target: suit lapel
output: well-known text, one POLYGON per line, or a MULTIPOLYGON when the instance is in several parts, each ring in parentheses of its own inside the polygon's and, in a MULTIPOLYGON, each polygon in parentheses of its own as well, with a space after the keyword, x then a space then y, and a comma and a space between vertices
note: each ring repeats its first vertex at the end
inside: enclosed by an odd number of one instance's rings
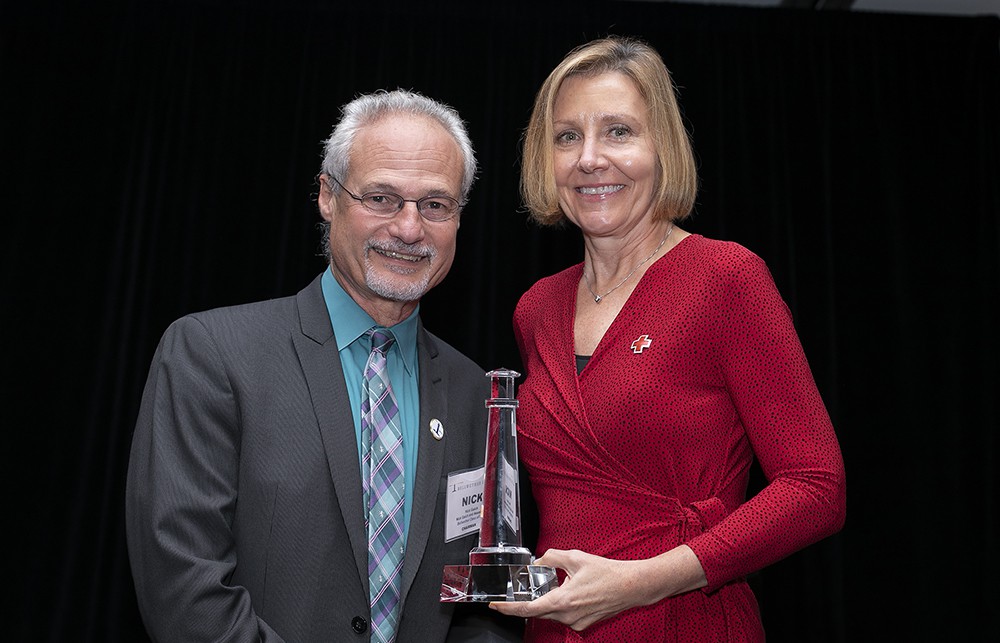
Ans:
POLYGON ((320 276, 296 296, 301 325, 301 333, 293 332, 292 339, 309 388, 309 392, 317 419, 337 498, 348 533, 359 576, 364 587, 368 585, 368 546, 363 514, 362 486, 358 457, 358 449, 349 399, 338 350, 322 291, 320 276))
MULTIPOLYGON (((420 417, 418 431, 418 453, 415 486, 407 536, 405 557, 403 570, 401 600, 405 606, 406 597, 416 575, 428 543, 435 514, 448 438, 448 423, 445 391, 448 389, 444 367, 439 363, 437 347, 420 323, 418 327, 418 358, 420 373, 420 417), (445 436, 440 440, 433 439, 426 430, 432 419, 439 419, 445 427, 445 436)), ((444 538, 442 533, 433 536, 444 538)))

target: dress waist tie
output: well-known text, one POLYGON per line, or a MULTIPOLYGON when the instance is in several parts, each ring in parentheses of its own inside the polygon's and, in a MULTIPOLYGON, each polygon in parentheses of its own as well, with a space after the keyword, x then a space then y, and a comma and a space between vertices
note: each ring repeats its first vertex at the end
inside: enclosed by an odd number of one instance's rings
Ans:
POLYGON ((728 513, 724 504, 719 498, 714 496, 707 499, 698 501, 685 505, 678 504, 683 515, 682 536, 682 541, 687 542, 720 522, 728 513))

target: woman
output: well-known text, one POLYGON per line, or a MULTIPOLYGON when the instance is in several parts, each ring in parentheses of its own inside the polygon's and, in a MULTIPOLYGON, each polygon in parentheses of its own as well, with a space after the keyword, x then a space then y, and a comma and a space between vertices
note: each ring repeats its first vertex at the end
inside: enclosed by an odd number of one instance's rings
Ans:
POLYGON ((545 225, 568 219, 584 233, 584 262, 538 282, 521 298, 514 315, 515 331, 527 376, 519 390, 519 447, 539 509, 538 563, 558 567, 565 575, 562 586, 531 603, 497 603, 494 610, 529 618, 527 641, 764 641, 757 605, 744 576, 841 529, 845 514, 844 470, 838 443, 786 308, 763 261, 741 246, 688 233, 677 225, 693 208, 697 181, 693 158, 667 69, 654 49, 636 39, 607 37, 571 51, 540 88, 525 136, 521 191, 534 218, 545 225), (745 497, 752 458, 758 458, 769 484, 750 500, 745 497))

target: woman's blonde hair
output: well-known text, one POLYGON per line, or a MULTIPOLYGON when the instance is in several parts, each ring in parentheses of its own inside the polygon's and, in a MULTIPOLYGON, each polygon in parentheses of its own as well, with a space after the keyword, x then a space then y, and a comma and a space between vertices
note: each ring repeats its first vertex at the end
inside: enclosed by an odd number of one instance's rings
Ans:
POLYGON ((691 144, 681 116, 672 79, 668 70, 656 50, 641 40, 630 37, 611 36, 589 42, 570 51, 546 79, 538 92, 524 138, 521 173, 521 192, 523 200, 534 219, 542 225, 560 224, 566 217, 558 202, 553 163, 554 134, 553 129, 553 106, 563 81, 570 76, 594 76, 609 72, 619 72, 631 79, 648 108, 650 123, 658 165, 654 219, 677 221, 689 215, 694 206, 697 190, 697 172, 691 144))

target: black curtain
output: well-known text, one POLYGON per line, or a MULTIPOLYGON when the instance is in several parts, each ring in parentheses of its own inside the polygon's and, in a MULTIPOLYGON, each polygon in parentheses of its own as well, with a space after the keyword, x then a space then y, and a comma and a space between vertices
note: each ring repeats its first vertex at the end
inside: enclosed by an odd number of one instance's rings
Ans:
POLYGON ((701 6, 643 2, 577 2, 538 8, 527 3, 361 3, 344 7, 320 2, 122 1, 4 3, 0 7, 0 88, 2 115, 2 397, 9 570, 3 612, 13 641, 137 641, 145 638, 135 604, 123 534, 123 483, 132 428, 154 344, 169 322, 185 312, 295 293, 321 270, 314 200, 321 145, 347 99, 374 88, 412 88, 456 106, 468 122, 483 168, 460 227, 458 255, 450 276, 422 305, 425 324, 487 368, 520 366, 509 325, 513 306, 532 281, 582 259, 575 230, 540 230, 521 211, 516 185, 520 136, 540 81, 570 47, 609 33, 641 35, 657 47, 674 73, 701 167, 702 191, 689 230, 742 243, 766 259, 790 307, 842 443, 848 470, 849 512, 844 531, 753 576, 770 641, 980 640, 983 632, 996 634, 998 428, 1000 191, 1000 20, 701 6))

